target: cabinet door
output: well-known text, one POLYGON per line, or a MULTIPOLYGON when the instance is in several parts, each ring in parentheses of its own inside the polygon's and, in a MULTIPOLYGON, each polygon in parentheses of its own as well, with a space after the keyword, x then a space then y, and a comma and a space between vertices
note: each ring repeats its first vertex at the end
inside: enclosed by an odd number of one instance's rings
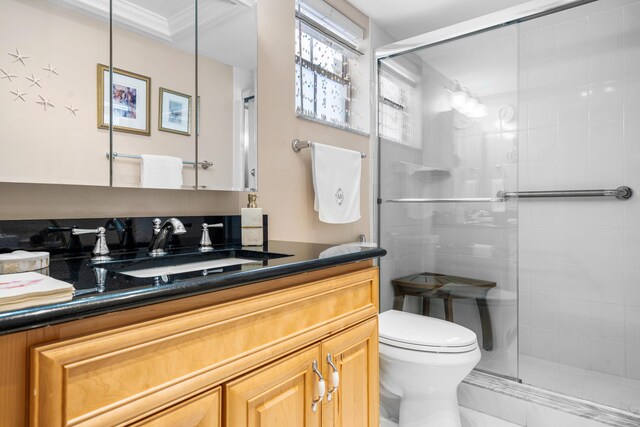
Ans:
POLYGON ((322 346, 323 362, 323 372, 327 385, 327 396, 323 405, 323 427, 377 427, 379 422, 378 346, 377 317, 350 329, 323 342, 322 346), (334 369, 327 359, 329 354, 338 375, 338 387, 334 389, 334 369))
POLYGON ((144 419, 130 426, 131 427, 164 427, 168 426, 175 427, 221 427, 221 388, 219 387, 191 398, 168 408, 150 417, 144 419))
POLYGON ((319 427, 321 411, 319 407, 314 411, 312 407, 312 401, 318 397, 318 375, 312 371, 312 364, 316 360, 319 370, 322 364, 320 345, 315 345, 280 361, 277 361, 260 370, 253 372, 227 384, 225 388, 226 427, 319 427))

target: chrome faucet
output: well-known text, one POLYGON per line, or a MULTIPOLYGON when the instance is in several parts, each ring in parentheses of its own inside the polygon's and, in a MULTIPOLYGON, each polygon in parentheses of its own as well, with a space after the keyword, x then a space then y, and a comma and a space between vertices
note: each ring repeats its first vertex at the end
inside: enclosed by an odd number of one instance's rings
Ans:
POLYGON ((213 250, 213 248, 209 233, 209 228, 220 228, 225 227, 223 223, 210 224, 204 223, 202 225, 202 233, 200 242, 199 247, 200 252, 208 252, 213 250))
POLYGON ((104 227, 107 230, 114 229, 117 233, 119 242, 121 247, 128 249, 134 248, 136 243, 135 238, 133 231, 133 221, 131 218, 127 218, 123 221, 122 219, 118 218, 113 218, 108 220, 104 227))
POLYGON ((72 236, 78 236, 84 234, 96 234, 96 239, 92 253, 92 257, 91 261, 96 263, 111 260, 110 253, 106 240, 106 229, 103 227, 99 227, 95 229, 81 229, 76 227, 72 227, 71 232, 72 236))
MULTIPOLYGON (((152 238, 149 247, 149 256, 159 256, 166 255, 165 248, 170 237, 175 234, 177 235, 186 233, 186 230, 182 222, 176 218, 169 218, 157 231, 152 238)), ((154 221, 154 225, 161 222, 156 218, 154 221)))

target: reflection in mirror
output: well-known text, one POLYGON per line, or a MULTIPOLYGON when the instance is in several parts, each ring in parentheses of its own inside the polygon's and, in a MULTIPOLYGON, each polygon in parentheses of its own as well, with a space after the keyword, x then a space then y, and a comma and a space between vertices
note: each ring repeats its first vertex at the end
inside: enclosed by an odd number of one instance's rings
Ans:
MULTIPOLYGON (((99 83, 106 96, 99 98, 98 103, 104 102, 106 113, 111 99, 113 127, 113 186, 124 187, 195 189, 195 149, 196 145, 195 124, 195 19, 196 13, 195 0, 113 0, 113 10, 113 79, 110 91, 108 81, 108 68, 101 80, 107 80, 106 84, 99 83)), ((107 113, 103 121, 107 128, 109 118, 107 113)))
POLYGON ((198 138, 198 159, 213 159, 214 167, 205 170, 198 168, 198 189, 245 190, 257 187, 257 110, 256 105, 257 27, 255 0, 198 0, 198 90, 200 106, 200 132, 198 138))
POLYGON ((104 186, 109 185, 109 163, 104 155, 109 150, 109 133, 96 128, 96 64, 109 64, 109 36, 108 7, 104 6, 97 14, 88 14, 70 6, 71 0, 44 1, 40 0, 0 0, 0 127, 1 133, 0 182, 47 183, 104 186))
POLYGON ((257 56, 256 8, 254 0, 199 0, 198 5, 199 55, 196 62, 196 0, 125 0, 99 1, 77 0, 0 0, 0 69, 2 149, 0 160, 0 182, 19 182, 97 185, 111 185, 118 187, 195 189, 199 179, 199 189, 236 190, 256 188, 257 165, 255 75, 257 56), (109 56, 109 3, 112 7, 112 65, 109 56), (110 137, 110 122, 114 131, 110 137))

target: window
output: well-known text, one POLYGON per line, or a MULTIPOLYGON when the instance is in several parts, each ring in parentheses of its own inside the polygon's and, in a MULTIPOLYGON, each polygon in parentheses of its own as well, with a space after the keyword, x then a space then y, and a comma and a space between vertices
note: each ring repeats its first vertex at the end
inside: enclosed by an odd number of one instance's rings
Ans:
POLYGON ((413 124, 414 96, 417 91, 415 80, 409 73, 396 66, 392 68, 384 63, 380 65, 379 74, 379 134, 381 138, 413 147, 420 148, 420 140, 413 135, 413 124))
MULTIPOLYGON (((357 109, 359 102, 354 97, 362 98, 361 91, 354 90, 357 80, 364 78, 357 73, 360 55, 351 44, 343 39, 345 35, 353 40, 353 36, 336 21, 329 21, 326 15, 311 6, 330 8, 326 3, 315 0, 312 5, 308 0, 298 3, 295 35, 296 51, 295 63, 296 111, 298 116, 342 128, 367 131, 358 127, 366 125, 361 118, 366 114, 357 109)), ((345 22, 355 25, 344 16, 338 15, 345 22)), ((335 17, 338 12, 331 8, 330 16, 335 17)), ((363 30, 356 25, 355 29, 363 30)))

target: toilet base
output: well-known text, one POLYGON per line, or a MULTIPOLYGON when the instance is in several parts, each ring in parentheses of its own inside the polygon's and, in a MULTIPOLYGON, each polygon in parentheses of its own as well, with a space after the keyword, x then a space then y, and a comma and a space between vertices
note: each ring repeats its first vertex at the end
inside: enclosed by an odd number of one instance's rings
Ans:
POLYGON ((445 393, 437 396, 429 395, 425 400, 425 396, 417 396, 413 398, 409 396, 403 397, 400 403, 399 420, 399 427, 461 427, 459 409, 456 390, 454 388, 453 392, 445 393))

